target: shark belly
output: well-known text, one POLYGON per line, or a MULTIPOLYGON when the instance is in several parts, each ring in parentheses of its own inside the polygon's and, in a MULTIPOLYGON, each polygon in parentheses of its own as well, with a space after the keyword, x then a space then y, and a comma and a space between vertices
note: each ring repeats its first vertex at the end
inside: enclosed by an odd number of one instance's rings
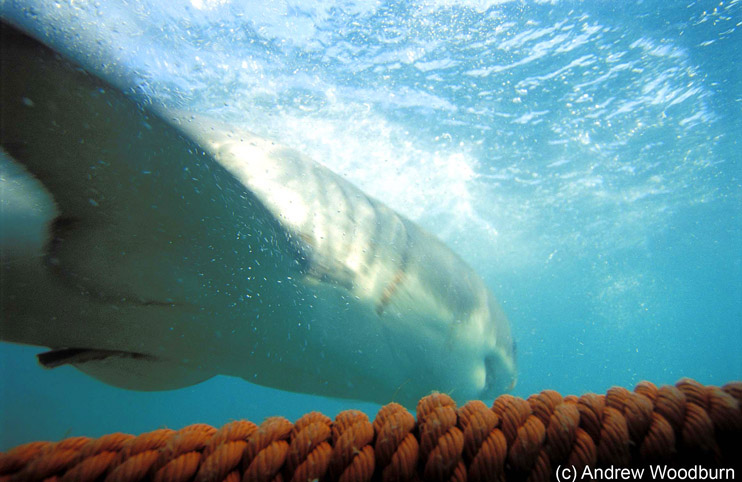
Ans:
POLYGON ((446 391, 459 400, 492 397, 514 383, 515 369, 509 327, 505 315, 479 276, 436 238, 322 166, 292 150, 209 119, 137 104, 116 88, 8 25, 3 24, 1 150, 3 222, 0 250, 0 339, 54 349, 42 362, 50 366, 67 362, 106 382, 127 388, 149 390, 178 388, 222 373, 280 389, 381 402, 395 400, 410 405, 432 390, 446 391))

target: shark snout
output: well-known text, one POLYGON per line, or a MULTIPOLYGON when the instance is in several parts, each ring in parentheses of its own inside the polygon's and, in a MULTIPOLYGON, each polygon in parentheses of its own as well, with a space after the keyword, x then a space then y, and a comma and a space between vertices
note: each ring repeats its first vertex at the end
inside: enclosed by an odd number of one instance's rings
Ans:
POLYGON ((480 398, 486 400, 490 400, 495 398, 501 394, 511 391, 515 386, 517 381, 517 374, 515 368, 514 361, 498 351, 486 356, 484 360, 485 370, 485 385, 480 394, 480 398))

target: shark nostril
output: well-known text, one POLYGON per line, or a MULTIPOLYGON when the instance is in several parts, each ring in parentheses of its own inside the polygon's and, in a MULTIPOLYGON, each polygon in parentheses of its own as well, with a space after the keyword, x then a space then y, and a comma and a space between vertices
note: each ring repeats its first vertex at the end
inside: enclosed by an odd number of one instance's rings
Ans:
POLYGON ((503 393, 509 392, 514 388, 516 381, 515 372, 503 357, 496 353, 484 357, 485 375, 485 382, 482 394, 482 398, 493 398, 503 393))
POLYGON ((485 365, 485 370, 486 374, 485 379, 485 385, 483 393, 490 394, 496 389, 497 371, 496 365, 497 365, 496 361, 494 356, 490 355, 491 356, 486 356, 484 361, 485 365))

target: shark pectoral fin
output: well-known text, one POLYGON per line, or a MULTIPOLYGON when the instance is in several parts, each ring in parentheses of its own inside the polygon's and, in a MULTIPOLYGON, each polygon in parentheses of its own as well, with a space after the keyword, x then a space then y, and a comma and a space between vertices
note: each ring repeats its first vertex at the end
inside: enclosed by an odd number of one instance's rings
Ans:
POLYGON ((43 261, 49 275, 61 284, 105 302, 197 301, 204 296, 203 280, 230 280, 236 266, 245 266, 258 258, 261 265, 293 269, 295 253, 284 229, 253 192, 217 161, 208 144, 200 145, 153 108, 142 107, 114 85, 90 73, 6 23, 0 22, 0 147, 4 150, 2 168, 23 173, 25 190, 47 201, 44 220, 48 225, 43 261))
POLYGON ((157 358, 145 354, 113 350, 104 350, 81 348, 60 348, 37 354, 37 357, 40 364, 45 368, 51 369, 68 364, 74 365, 103 360, 112 357, 119 357, 153 361, 157 358))
POLYGON ((186 364, 158 358, 154 356, 140 353, 112 350, 81 348, 58 348, 36 355, 40 364, 49 369, 65 365, 71 365, 83 372, 108 384, 125 389, 148 391, 177 389, 199 383, 210 378, 215 374, 196 367, 191 367, 186 364))

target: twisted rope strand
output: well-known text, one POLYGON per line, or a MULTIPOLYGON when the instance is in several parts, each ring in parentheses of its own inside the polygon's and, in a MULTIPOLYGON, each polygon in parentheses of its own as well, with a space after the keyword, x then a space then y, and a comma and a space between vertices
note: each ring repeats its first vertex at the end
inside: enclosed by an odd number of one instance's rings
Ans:
POLYGON ((162 429, 137 436, 115 433, 98 438, 74 437, 57 442, 30 442, 0 454, 0 482, 49 480, 89 482, 179 481, 214 482, 290 481, 299 482, 321 480, 349 482, 380 481, 487 481, 524 480, 530 482, 554 480, 556 467, 567 464, 579 471, 588 466, 633 466, 656 464, 739 468, 742 447, 742 382, 733 382, 721 387, 705 386, 686 378, 671 386, 658 387, 648 382, 640 382, 633 392, 616 386, 603 395, 563 396, 549 389, 525 399, 502 394, 489 409, 482 401, 472 401, 459 408, 446 394, 433 394, 418 401, 417 419, 399 404, 391 403, 380 410, 372 424, 364 413, 354 410, 343 411, 333 420, 318 412, 307 413, 293 424, 281 416, 268 418, 259 426, 247 421, 233 421, 217 429, 202 423, 178 430, 162 429))

